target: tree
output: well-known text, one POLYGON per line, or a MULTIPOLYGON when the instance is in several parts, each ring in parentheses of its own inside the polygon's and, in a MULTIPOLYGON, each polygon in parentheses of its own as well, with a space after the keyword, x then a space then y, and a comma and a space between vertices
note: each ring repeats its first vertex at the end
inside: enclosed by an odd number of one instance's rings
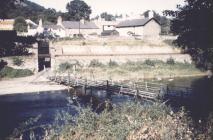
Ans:
POLYGON ((115 19, 115 17, 111 14, 106 13, 108 12, 103 12, 103 14, 102 12, 100 16, 102 16, 100 17, 106 20, 107 21, 114 21, 115 19))
POLYGON ((178 5, 178 10, 176 11, 170 11, 168 10, 164 12, 167 15, 171 15, 175 17, 172 21, 171 29, 174 34, 179 36, 175 42, 182 48, 189 52, 199 67, 210 68, 212 69, 213 59, 213 5, 213 1, 211 0, 187 0, 184 2, 186 2, 184 6, 182 6, 178 5))
POLYGON ((18 17, 15 19, 14 26, 14 30, 16 30, 18 32, 27 32, 27 24, 24 18, 22 17, 18 17))
POLYGON ((69 2, 66 7, 66 8, 68 11, 68 16, 70 17, 67 17, 71 20, 80 21, 82 19, 88 20, 90 19, 90 15, 92 11, 90 6, 87 5, 84 1, 80 0, 74 0, 70 2, 69 2))
POLYGON ((17 5, 22 4, 20 3, 24 0, 2 0, 0 6, 0 18, 3 19, 7 18, 8 14, 9 14, 9 10, 12 9, 16 8, 17 5))

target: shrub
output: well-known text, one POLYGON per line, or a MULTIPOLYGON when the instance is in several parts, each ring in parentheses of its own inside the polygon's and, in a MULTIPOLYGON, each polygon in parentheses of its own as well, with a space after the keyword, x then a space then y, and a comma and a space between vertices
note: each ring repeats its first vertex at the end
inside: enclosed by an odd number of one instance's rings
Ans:
POLYGON ((157 103, 153 105, 143 105, 135 103, 127 103, 120 105, 113 106, 113 110, 109 111, 106 110, 99 114, 95 113, 89 108, 79 110, 79 116, 75 117, 74 121, 77 125, 71 124, 65 125, 59 135, 60 138, 65 140, 76 139, 108 139, 115 140, 128 139, 126 140, 135 139, 188 139, 192 138, 190 129, 184 111, 183 111, 170 115, 171 109, 165 106, 166 105, 161 105, 157 103))
POLYGON ((144 63, 149 66, 155 66, 155 62, 149 59, 146 59, 144 63))
POLYGON ((117 62, 110 60, 108 64, 110 68, 111 67, 115 67, 119 66, 117 62))
POLYGON ((85 46, 86 44, 86 42, 84 40, 82 43, 82 46, 85 46))
POLYGON ((24 77, 33 75, 33 72, 31 70, 27 69, 14 69, 11 67, 5 66, 0 72, 0 77, 3 78, 13 78, 24 77))
POLYGON ((175 60, 172 58, 168 58, 170 59, 167 59, 166 63, 170 65, 174 65, 175 64, 175 60))
POLYGON ((59 66, 59 70, 63 72, 73 68, 73 65, 67 62, 63 63, 62 62, 59 66))
POLYGON ((22 58, 20 57, 13 57, 12 60, 13 60, 13 64, 17 66, 21 66, 24 62, 22 58))
POLYGON ((7 62, 3 60, 0 60, 0 70, 4 68, 7 64, 7 62))
POLYGON ((94 59, 90 62, 89 67, 103 67, 104 65, 104 64, 95 59, 94 59))

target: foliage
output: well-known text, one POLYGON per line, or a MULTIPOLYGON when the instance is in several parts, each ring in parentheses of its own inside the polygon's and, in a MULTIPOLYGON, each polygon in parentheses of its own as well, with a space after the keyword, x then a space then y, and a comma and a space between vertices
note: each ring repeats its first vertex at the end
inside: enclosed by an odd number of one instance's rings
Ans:
POLYGON ((20 3, 21 2, 24 0, 2 0, 0 6, 0 19, 4 19, 8 17, 9 11, 11 9, 16 9, 17 7, 20 3))
POLYGON ((27 32, 27 27, 28 27, 26 22, 24 18, 25 17, 18 17, 15 19, 14 26, 14 30, 16 30, 18 32, 27 32))
POLYGON ((178 39, 176 41, 177 44, 191 54, 194 60, 196 61, 197 65, 206 68, 210 67, 213 68, 213 56, 213 23, 213 11, 212 13, 213 5, 213 1, 211 0, 186 0, 185 5, 181 6, 179 5, 177 11, 168 11, 168 10, 164 12, 165 14, 174 16, 175 17, 172 21, 172 24, 171 29, 174 34, 178 35, 178 39))
POLYGON ((24 77, 33 75, 33 72, 31 70, 25 69, 14 69, 10 67, 6 66, 0 71, 0 77, 3 78, 13 78, 24 77))
POLYGON ((84 1, 80 0, 74 0, 70 2, 69 2, 66 7, 66 8, 68 11, 68 15, 70 20, 74 20, 78 21, 82 19, 88 20, 90 19, 90 15, 92 11, 91 10, 90 6, 87 5, 84 1))
POLYGON ((108 12, 104 12, 102 13, 101 13, 100 17, 106 20, 107 21, 112 21, 116 20, 114 16, 111 14, 106 13, 108 12))
POLYGON ((46 31, 45 29, 45 31, 41 33, 38 33, 34 36, 36 36, 36 38, 42 39, 46 39, 53 40, 58 38, 58 36, 52 32, 50 31, 46 31))
POLYGON ((63 72, 64 71, 65 71, 69 70, 73 68, 73 65, 67 62, 63 63, 62 62, 59 66, 59 70, 63 72))
POLYGON ((16 33, 15 31, 0 31, 0 56, 4 56, 8 55, 12 53, 11 50, 14 49, 15 45, 16 33))
POLYGON ((28 52, 27 48, 31 46, 30 45, 36 42, 36 40, 35 38, 30 36, 26 37, 17 37, 16 32, 14 31, 0 31, 0 57, 6 56, 23 55, 27 55, 28 53, 28 52))
MULTIPOLYGON (((27 0, 23 0, 21 4, 18 5, 16 4, 12 6, 8 6, 6 10, 4 10, 4 12, 5 16, 3 17, 10 19, 15 18, 19 16, 21 16, 30 19, 35 22, 38 22, 40 18, 42 18, 44 22, 48 21, 52 23, 56 23, 58 16, 63 14, 59 12, 58 12, 54 9, 49 8, 47 9, 33 2, 27 0)), ((4 3, 11 1, 11 2, 17 1, 15 0, 6 0, 8 1, 4 1, 4 3)), ((1 3, 4 7, 2 8, 5 8, 5 5, 1 3)), ((1 8, 0 10, 0 14, 2 10, 3 11, 1 8)))
POLYGON ((89 67, 103 67, 105 65, 103 64, 96 59, 94 59, 90 61, 89 67))
POLYGON ((144 63, 147 65, 151 66, 155 66, 155 61, 153 61, 149 59, 147 59, 147 61, 146 59, 144 63))
POLYGON ((6 61, 2 60, 0 60, 0 70, 4 68, 8 63, 6 61))
POLYGON ((17 66, 21 66, 24 62, 22 58, 20 57, 13 57, 12 60, 13 60, 13 64, 17 66))
POLYGON ((71 124, 71 125, 68 124, 64 126, 59 134, 60 138, 65 140, 90 139, 97 139, 103 140, 107 139, 116 140, 128 139, 126 140, 143 139, 189 139, 193 137, 191 129, 189 126, 190 123, 184 112, 185 111, 181 111, 176 113, 172 113, 171 109, 163 105, 158 103, 151 105, 142 105, 138 103, 134 103, 128 102, 130 103, 125 103, 121 105, 114 105, 113 110, 109 111, 106 110, 99 114, 97 114, 89 108, 79 110, 79 115, 74 118, 75 125, 71 124))
POLYGON ((108 64, 110 68, 111 67, 116 67, 120 65, 115 61, 110 60, 108 64))
POLYGON ((166 63, 170 65, 174 65, 175 64, 175 60, 172 58, 168 58, 170 59, 167 59, 166 63))

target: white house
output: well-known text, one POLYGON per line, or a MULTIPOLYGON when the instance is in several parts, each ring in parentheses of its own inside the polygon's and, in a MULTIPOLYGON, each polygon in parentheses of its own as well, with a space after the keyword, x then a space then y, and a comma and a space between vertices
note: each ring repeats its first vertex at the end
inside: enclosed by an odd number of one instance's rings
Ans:
POLYGON ((60 16, 58 19, 57 25, 62 27, 63 28, 65 32, 65 36, 68 37, 73 37, 73 35, 77 34, 81 34, 85 36, 89 35, 98 34, 99 28, 94 22, 81 20, 82 21, 62 21, 62 19, 60 16))
POLYGON ((125 20, 121 22, 116 26, 116 30, 119 32, 120 36, 127 36, 125 37, 132 36, 137 36, 141 38, 146 38, 151 39, 158 38, 160 35, 161 30, 161 26, 159 22, 154 18, 152 13, 149 17, 149 18, 131 19, 125 20))

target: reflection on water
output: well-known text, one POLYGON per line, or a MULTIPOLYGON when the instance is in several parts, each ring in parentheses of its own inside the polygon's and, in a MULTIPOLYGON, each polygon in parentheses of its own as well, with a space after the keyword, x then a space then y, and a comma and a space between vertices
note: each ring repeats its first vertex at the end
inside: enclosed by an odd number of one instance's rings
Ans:
POLYGON ((211 114, 209 113, 213 113, 213 78, 201 77, 199 78, 180 78, 173 81, 169 83, 169 85, 171 88, 177 86, 183 87, 187 87, 191 88, 189 91, 189 97, 185 98, 175 98, 170 100, 169 103, 172 107, 179 107, 184 106, 191 116, 196 120, 202 120, 206 118, 211 114))
MULTIPOLYGON (((63 111, 68 112, 74 116, 77 112, 77 106, 82 106, 89 105, 92 99, 93 104, 92 106, 94 110, 97 110, 97 105, 104 101, 104 97, 100 96, 102 94, 98 93, 99 99, 95 98, 91 98, 91 96, 87 96, 83 97, 77 99, 77 102, 71 100, 71 98, 68 93, 64 91, 65 92, 58 92, 35 94, 28 94, 6 95, 0 97, 0 112, 1 110, 0 119, 0 139, 4 139, 4 138, 12 133, 13 129, 18 127, 20 123, 24 122, 30 119, 30 118, 34 118, 40 115, 42 116, 36 124, 50 124, 54 122, 55 117, 57 113, 63 111)), ((191 116, 195 119, 202 119, 208 116, 213 110, 213 79, 209 79, 204 77, 202 78, 180 78, 173 81, 167 82, 169 81, 162 81, 168 83, 170 88, 173 88, 178 86, 182 87, 189 87, 193 89, 190 94, 190 98, 169 98, 168 104, 174 108, 178 108, 184 105, 188 112, 189 111, 191 116)), ((110 97, 113 104, 117 104, 129 101, 136 100, 132 97, 121 95, 114 95, 110 97)))

